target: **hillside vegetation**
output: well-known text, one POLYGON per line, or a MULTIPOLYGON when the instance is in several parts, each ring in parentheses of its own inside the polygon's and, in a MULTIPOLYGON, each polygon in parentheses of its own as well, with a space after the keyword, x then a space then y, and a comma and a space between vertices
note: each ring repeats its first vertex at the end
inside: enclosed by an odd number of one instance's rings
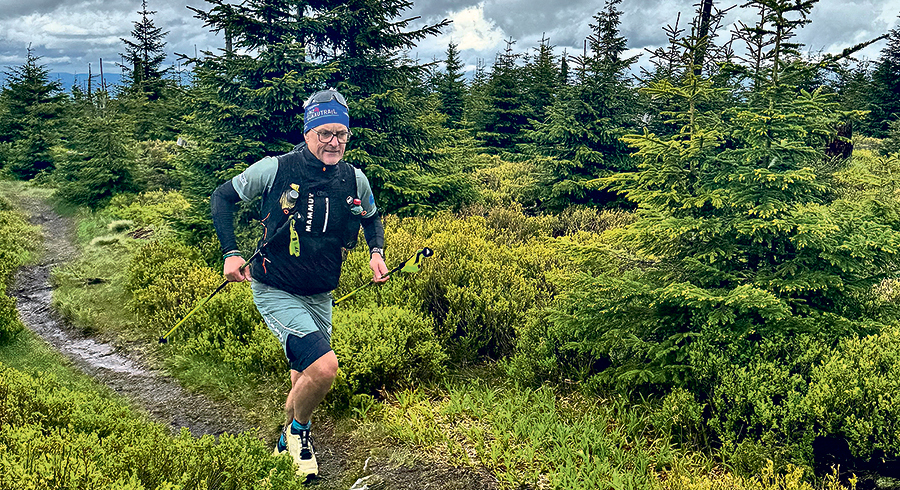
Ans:
MULTIPOLYGON (((12 71, 0 97, 0 173, 53 190, 57 203, 77 209, 80 257, 54 271, 56 308, 77 327, 151 345, 221 282, 222 261, 209 216, 209 193, 262 157, 282 153, 301 140, 303 97, 321 88, 336 87, 349 99, 353 134, 344 159, 367 174, 384 218, 389 268, 429 246, 421 270, 366 289, 335 308, 333 346, 342 366, 323 411, 349 438, 371 448, 407 448, 410 460, 488 468, 504 488, 822 488, 892 486, 885 474, 900 461, 900 335, 897 283, 900 266, 900 107, 900 31, 887 32, 882 56, 869 65, 850 58, 862 45, 838 55, 805 56, 792 37, 806 24, 816 1, 754 0, 738 8, 744 20, 725 43, 721 10, 700 8, 689 26, 668 25, 669 45, 647 54, 652 66, 638 74, 619 30, 621 0, 610 0, 589 21, 591 33, 580 56, 560 56, 547 39, 530 51, 516 52, 512 39, 493 64, 465 79, 457 45, 451 43, 441 64, 420 64, 405 56, 417 43, 446 29, 446 22, 414 29, 403 17, 405 1, 320 2, 260 0, 234 12, 218 1, 192 11, 211 29, 229 33, 229 48, 193 58, 193 83, 185 87, 166 77, 158 58, 128 52, 143 73, 131 73, 116 91, 62 93, 30 51, 25 64, 12 71)), ((76 389, 57 389, 54 379, 4 366, 0 426, 9 441, 0 463, 40 485, 65 467, 71 481, 150 488, 291 487, 286 461, 269 457, 260 442, 241 435, 213 441, 166 435, 151 425, 136 437, 120 405, 76 389), (65 439, 76 445, 37 457, 34 447, 65 439), (163 467, 182 464, 190 481, 170 480, 163 467)), ((274 432, 287 383, 287 365, 280 347, 255 310, 248 284, 231 284, 179 328, 154 354, 184 384, 229 400, 274 432)), ((6 277, 29 257, 35 231, 0 201, 0 272, 6 277)), ((336 298, 369 281, 367 249, 348 253, 336 298)), ((249 257, 258 239, 256 203, 245 203, 237 219, 239 245, 249 257)), ((0 343, 12 345, 20 329, 10 299, 0 295, 0 343)), ((162 54, 164 37, 145 8, 133 42, 155 41, 145 52, 162 54)))

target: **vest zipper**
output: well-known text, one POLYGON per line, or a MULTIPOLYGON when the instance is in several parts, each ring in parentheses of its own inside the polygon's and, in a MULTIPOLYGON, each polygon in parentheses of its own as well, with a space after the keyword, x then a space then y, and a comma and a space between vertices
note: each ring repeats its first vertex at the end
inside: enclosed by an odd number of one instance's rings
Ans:
POLYGON ((325 199, 326 208, 325 213, 325 221, 323 227, 322 233, 324 234, 326 232, 329 216, 330 205, 328 196, 325 199))

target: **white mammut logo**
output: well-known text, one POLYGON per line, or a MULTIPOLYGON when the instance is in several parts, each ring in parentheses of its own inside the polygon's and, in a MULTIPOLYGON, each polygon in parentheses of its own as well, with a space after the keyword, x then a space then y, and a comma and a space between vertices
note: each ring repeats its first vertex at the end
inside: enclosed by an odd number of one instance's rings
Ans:
POLYGON ((311 193, 309 193, 308 196, 307 219, 306 218, 305 232, 311 232, 314 212, 314 195, 311 193))

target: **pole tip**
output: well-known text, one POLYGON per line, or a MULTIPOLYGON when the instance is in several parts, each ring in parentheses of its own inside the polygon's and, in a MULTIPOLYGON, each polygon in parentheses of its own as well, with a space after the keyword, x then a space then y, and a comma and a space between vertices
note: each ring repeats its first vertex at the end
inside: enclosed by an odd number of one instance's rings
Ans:
POLYGON ((161 344, 165 344, 167 343, 167 339, 164 337, 160 337, 159 339, 159 343, 161 344))

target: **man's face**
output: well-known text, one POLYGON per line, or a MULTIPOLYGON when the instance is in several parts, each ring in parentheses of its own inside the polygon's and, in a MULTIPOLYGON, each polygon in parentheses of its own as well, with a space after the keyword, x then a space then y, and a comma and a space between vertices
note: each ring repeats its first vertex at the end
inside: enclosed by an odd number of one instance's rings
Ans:
POLYGON ((321 161, 327 165, 333 165, 339 162, 343 156, 346 147, 346 143, 340 143, 335 135, 327 143, 322 143, 319 136, 316 131, 323 132, 328 131, 332 134, 349 130, 345 125, 338 123, 329 123, 311 129, 305 133, 304 138, 311 153, 321 161))

